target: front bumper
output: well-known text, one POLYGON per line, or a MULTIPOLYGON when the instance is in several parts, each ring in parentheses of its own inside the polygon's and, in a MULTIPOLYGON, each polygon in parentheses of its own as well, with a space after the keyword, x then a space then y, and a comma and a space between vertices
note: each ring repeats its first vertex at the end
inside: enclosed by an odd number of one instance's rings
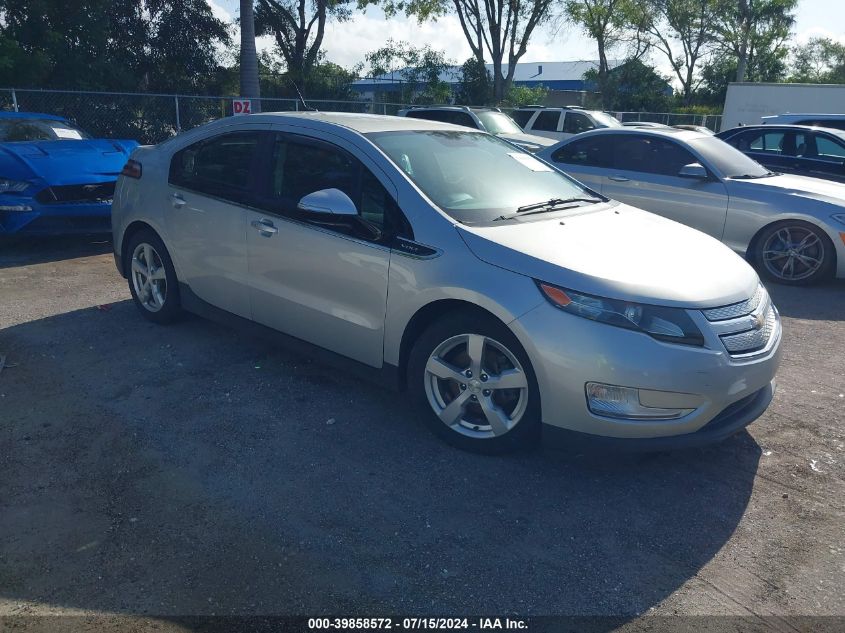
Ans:
POLYGON ((705 332, 705 348, 660 342, 643 333, 615 327, 568 314, 544 303, 510 324, 530 357, 539 384, 545 437, 557 442, 582 435, 614 444, 651 445, 652 449, 698 445, 718 441, 739 430, 761 415, 772 399, 774 377, 780 361, 781 326, 779 320, 767 347, 758 354, 743 358, 731 357, 714 334, 705 332), (647 406, 675 406, 695 409, 692 413, 673 420, 643 420, 617 419, 596 415, 588 409, 584 387, 588 381, 641 389, 652 399, 675 403, 670 405, 652 404, 647 406))
POLYGON ((22 234, 45 235, 77 233, 98 233, 110 231, 111 202, 90 202, 51 204, 44 204, 31 197, 0 194, 0 235, 22 234), (3 207, 30 207, 30 211, 7 210, 3 207))

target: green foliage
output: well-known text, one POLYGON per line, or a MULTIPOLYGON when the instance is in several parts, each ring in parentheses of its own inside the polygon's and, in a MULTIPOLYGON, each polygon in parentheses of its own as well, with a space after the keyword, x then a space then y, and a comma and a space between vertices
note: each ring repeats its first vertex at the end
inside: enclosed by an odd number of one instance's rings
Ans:
POLYGON ((470 58, 461 66, 460 75, 460 83, 455 97, 456 103, 463 105, 485 105, 492 102, 493 90, 492 77, 485 64, 474 58, 470 58))
MULTIPOLYGON (((672 99, 670 94, 666 94, 668 79, 657 72, 655 68, 637 59, 630 59, 609 72, 602 86, 602 103, 605 109, 627 112, 637 111, 646 112, 663 112, 669 109, 672 99)), ((585 80, 598 81, 598 71, 594 69, 585 73, 585 80)))
POLYGON ((526 105, 539 104, 543 103, 548 94, 548 89, 543 86, 531 87, 511 85, 509 89, 506 97, 502 105, 510 107, 518 107, 526 105))
MULTIPOLYGON (((737 75, 738 59, 730 54, 715 57, 703 66, 701 73, 701 84, 696 93, 696 101, 702 104, 717 107, 723 106, 727 92, 728 84, 735 81, 737 75)), ((749 58, 744 81, 761 82, 777 82, 783 80, 786 72, 786 49, 760 50, 749 58)))
POLYGON ((448 102, 451 95, 450 85, 441 79, 441 75, 448 73, 454 64, 452 60, 447 59, 442 51, 433 50, 429 45, 417 47, 407 42, 389 40, 383 47, 365 54, 365 58, 369 74, 374 77, 393 73, 399 79, 388 93, 390 99, 404 103, 427 104, 448 102))
POLYGON ((845 45, 839 43, 827 38, 813 38, 805 45, 794 48, 789 82, 816 83, 845 83, 845 45))
POLYGON ((3 84, 19 87, 62 88, 97 90, 202 91, 217 80, 218 63, 215 46, 229 43, 227 26, 215 18, 205 0, 181 0, 175 3, 158 0, 71 0, 61 3, 50 0, 0 0, 0 49, 2 56, 0 75, 3 84))

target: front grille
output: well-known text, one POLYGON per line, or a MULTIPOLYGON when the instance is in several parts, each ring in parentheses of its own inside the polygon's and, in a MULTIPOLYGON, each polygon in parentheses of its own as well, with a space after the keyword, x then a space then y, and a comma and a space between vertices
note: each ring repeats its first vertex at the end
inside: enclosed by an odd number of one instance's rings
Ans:
POLYGON ((54 186, 45 189, 36 194, 35 199, 42 204, 54 204, 110 202, 114 196, 115 182, 110 182, 70 185, 54 186))
POLYGON ((752 297, 744 301, 716 308, 701 310, 704 315, 730 355, 736 357, 751 355, 764 350, 769 344, 777 329, 778 319, 777 312, 765 289, 760 285, 752 297))
POLYGON ((734 335, 724 335, 720 337, 727 350, 732 354, 746 354, 755 352, 765 348, 776 327, 777 318, 773 306, 769 304, 765 313, 762 327, 759 329, 754 329, 734 335))
POLYGON ((747 315, 753 312, 757 309, 766 293, 762 285, 758 285, 756 292, 751 298, 744 301, 717 308, 703 310, 704 317, 711 321, 720 321, 739 317, 747 315))

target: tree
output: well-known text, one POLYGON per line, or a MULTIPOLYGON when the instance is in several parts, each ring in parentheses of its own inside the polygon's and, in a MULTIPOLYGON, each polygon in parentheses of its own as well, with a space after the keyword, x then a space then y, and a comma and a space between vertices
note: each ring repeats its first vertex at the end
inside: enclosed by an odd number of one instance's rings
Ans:
POLYGON ((779 51, 786 51, 785 45, 795 21, 794 12, 799 0, 720 0, 715 15, 718 44, 721 51, 736 58, 736 69, 735 82, 745 82, 749 66, 754 64, 754 57, 759 54, 768 55, 775 54, 779 51))
POLYGON ((99 90, 201 91, 218 78, 217 45, 229 43, 228 26, 215 18, 206 0, 69 0, 59 3, 49 0, 0 0, 0 39, 3 43, 3 61, 0 65, 8 86, 99 90))
POLYGON ((700 79, 697 75, 699 65, 706 60, 716 40, 715 23, 719 0, 648 0, 641 3, 643 13, 642 20, 654 48, 662 53, 667 59, 674 73, 681 85, 681 91, 684 104, 689 105, 700 79))
MULTIPOLYGON (((258 67, 258 60, 256 50, 254 11, 253 0, 240 0, 240 26, 241 30, 240 47, 240 96, 255 99, 260 98, 260 91, 258 67)), ((260 111, 260 100, 253 105, 253 110, 260 111)))
POLYGON ((492 101, 492 77, 485 64, 472 56, 461 65, 459 86, 455 96, 456 103, 467 105, 484 105, 492 101))
POLYGON ((304 81, 312 67, 318 62, 324 37, 327 20, 331 17, 340 21, 346 20, 350 17, 349 0, 259 0, 255 14, 257 30, 262 34, 272 34, 285 61, 290 78, 296 82, 304 81))
POLYGON ((437 18, 453 12, 458 19, 474 58, 480 63, 484 63, 486 54, 490 55, 493 67, 493 96, 496 101, 502 101, 513 81, 516 65, 526 52, 529 41, 536 28, 549 19, 552 0, 469 0, 362 0, 362 5, 368 2, 381 3, 388 17, 400 11, 421 21, 437 18))
MULTIPOLYGON (((626 60, 620 65, 610 70, 605 80, 602 90, 602 103, 604 108, 618 112, 663 112, 669 110, 672 90, 668 90, 668 78, 658 73, 654 67, 646 64, 639 57, 626 60)), ((597 81, 599 69, 593 69, 584 74, 585 79, 597 81)))
MULTIPOLYGON (((736 79, 738 66, 738 59, 731 55, 717 55, 701 67, 701 83, 695 95, 696 102, 711 106, 722 106, 725 101, 728 85, 736 79)), ((749 58, 745 76, 746 81, 763 82, 778 82, 783 80, 786 73, 786 51, 781 49, 756 51, 749 58)))
POLYGON ((437 51, 428 46, 416 47, 406 42, 398 42, 391 39, 381 48, 367 53, 365 59, 369 69, 369 74, 374 77, 382 75, 399 73, 401 79, 398 98, 403 102, 412 103, 443 103, 448 101, 450 96, 450 85, 441 78, 445 74, 449 74, 453 65, 452 61, 447 59, 442 51, 437 51))
POLYGON ((630 52, 630 58, 635 59, 640 57, 645 51, 647 47, 642 37, 643 19, 647 14, 642 11, 640 0, 563 0, 563 11, 567 20, 577 25, 590 37, 596 41, 599 65, 591 79, 596 82, 602 95, 602 103, 607 106, 604 95, 609 73, 608 52, 625 43, 635 45, 635 51, 630 52))
POLYGON ((797 46, 794 50, 789 81, 793 82, 814 83, 845 83, 845 45, 836 42, 827 38, 813 38, 802 46, 797 46))

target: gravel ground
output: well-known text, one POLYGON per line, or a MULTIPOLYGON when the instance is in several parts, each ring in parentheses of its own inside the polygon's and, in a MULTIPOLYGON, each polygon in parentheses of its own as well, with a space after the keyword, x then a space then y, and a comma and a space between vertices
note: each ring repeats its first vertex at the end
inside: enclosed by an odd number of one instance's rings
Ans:
POLYGON ((115 272, 109 244, 82 239, 0 244, 0 355, 6 355, 6 368, 0 371, 0 616, 62 614, 146 616, 132 630, 159 629, 178 615, 327 614, 419 614, 620 615, 640 623, 652 615, 731 615, 785 630, 796 630, 790 616, 845 616, 845 285, 839 283, 808 289, 769 287, 784 318, 785 351, 776 398, 767 413, 746 431, 713 448, 683 453, 604 457, 543 451, 493 458, 463 453, 441 443, 408 416, 403 397, 197 317, 164 328, 144 321, 130 301, 125 281, 115 272))

